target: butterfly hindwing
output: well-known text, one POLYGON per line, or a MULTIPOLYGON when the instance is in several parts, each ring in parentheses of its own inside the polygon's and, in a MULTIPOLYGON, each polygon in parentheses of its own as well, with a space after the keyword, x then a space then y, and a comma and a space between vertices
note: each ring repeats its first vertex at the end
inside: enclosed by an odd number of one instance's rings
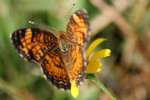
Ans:
POLYGON ((70 80, 67 72, 65 67, 66 67, 62 59, 64 58, 61 57, 60 50, 58 47, 57 49, 50 51, 46 54, 42 62, 41 63, 41 64, 43 71, 47 78, 49 80, 56 86, 59 88, 70 89, 70 80))
POLYGON ((70 79, 71 80, 75 80, 78 86, 79 84, 80 86, 80 82, 82 82, 85 77, 84 73, 85 74, 86 61, 83 52, 84 54, 83 48, 79 47, 81 46, 75 45, 77 46, 71 46, 70 53, 68 59, 71 59, 70 63, 71 62, 70 66, 71 65, 72 65, 69 71, 70 79))

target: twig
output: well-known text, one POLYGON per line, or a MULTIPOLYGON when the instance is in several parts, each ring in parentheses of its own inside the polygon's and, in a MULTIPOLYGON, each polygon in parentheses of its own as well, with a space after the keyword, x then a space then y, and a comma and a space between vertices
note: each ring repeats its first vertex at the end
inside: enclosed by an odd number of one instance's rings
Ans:
MULTIPOLYGON (((126 8, 130 5, 126 4, 122 4, 125 3, 121 1, 123 0, 117 0, 113 2, 117 2, 118 3, 114 3, 116 7, 111 6, 107 4, 102 0, 91 0, 91 3, 95 6, 100 10, 102 11, 102 15, 99 15, 92 20, 91 22, 92 34, 91 34, 92 36, 96 34, 99 31, 103 29, 108 25, 113 22, 122 30, 122 35, 126 35, 130 33, 131 31, 130 25, 128 23, 119 13, 125 10, 126 10, 126 8), (124 6, 125 7, 120 7, 122 8, 118 7, 121 5, 124 6), (120 9, 116 9, 116 8, 120 8, 120 9), (118 5, 119 3, 120 5, 118 5)), ((125 0, 127 1, 129 0, 125 0)))

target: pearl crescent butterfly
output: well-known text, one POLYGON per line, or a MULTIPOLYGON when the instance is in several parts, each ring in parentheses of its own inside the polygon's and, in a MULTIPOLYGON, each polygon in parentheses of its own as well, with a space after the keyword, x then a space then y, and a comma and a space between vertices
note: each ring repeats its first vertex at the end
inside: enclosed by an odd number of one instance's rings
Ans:
POLYGON ((87 41, 89 29, 88 16, 86 11, 82 10, 77 10, 71 17, 68 23, 67 27, 66 32, 57 32, 59 33, 56 37, 52 32, 45 30, 43 30, 39 28, 25 28, 17 30, 13 33, 12 34, 11 38, 14 46, 22 57, 26 59, 30 62, 34 62, 38 64, 42 67, 43 72, 46 76, 46 78, 52 82, 52 84, 59 88, 68 89, 70 89, 71 85, 71 80, 75 80, 77 86, 79 86, 81 81, 83 81, 85 74, 84 76, 84 71, 86 66, 85 51, 85 46, 87 41))

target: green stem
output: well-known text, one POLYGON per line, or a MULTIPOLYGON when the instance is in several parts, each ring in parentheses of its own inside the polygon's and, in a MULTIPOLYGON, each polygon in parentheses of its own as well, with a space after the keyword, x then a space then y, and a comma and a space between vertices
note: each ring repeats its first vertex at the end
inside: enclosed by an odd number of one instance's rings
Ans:
POLYGON ((107 94, 107 95, 111 97, 112 100, 117 100, 114 95, 110 92, 100 80, 96 80, 98 81, 95 80, 95 81, 97 84, 100 88, 101 89, 103 89, 101 90, 107 94))

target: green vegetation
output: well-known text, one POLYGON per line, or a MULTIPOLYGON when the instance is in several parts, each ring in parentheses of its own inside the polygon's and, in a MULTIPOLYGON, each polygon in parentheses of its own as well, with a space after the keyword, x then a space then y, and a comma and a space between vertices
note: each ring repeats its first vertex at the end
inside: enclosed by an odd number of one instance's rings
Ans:
POLYGON ((0 0, 0 100, 104 100, 112 98, 119 98, 119 100, 124 100, 128 99, 133 100, 150 100, 150 86, 149 82, 150 70, 149 66, 150 64, 150 56, 149 54, 150 50, 149 46, 150 42, 150 0, 133 0, 132 2, 129 0, 0 0), (106 48, 110 48, 112 51, 112 56, 103 60, 103 67, 100 73, 96 73, 97 80, 102 80, 97 84, 89 80, 85 81, 80 88, 80 95, 76 98, 72 97, 69 91, 61 91, 57 89, 49 82, 43 78, 43 74, 40 69, 39 65, 30 63, 22 59, 18 54, 14 48, 11 42, 10 36, 15 30, 26 27, 38 27, 52 30, 55 32, 65 30, 69 18, 76 9, 86 9, 89 14, 89 19, 91 27, 90 38, 89 44, 94 40, 100 37, 107 38, 107 42, 106 42, 101 46, 97 49, 106 48), (35 22, 33 24, 29 23, 29 21, 35 22))

